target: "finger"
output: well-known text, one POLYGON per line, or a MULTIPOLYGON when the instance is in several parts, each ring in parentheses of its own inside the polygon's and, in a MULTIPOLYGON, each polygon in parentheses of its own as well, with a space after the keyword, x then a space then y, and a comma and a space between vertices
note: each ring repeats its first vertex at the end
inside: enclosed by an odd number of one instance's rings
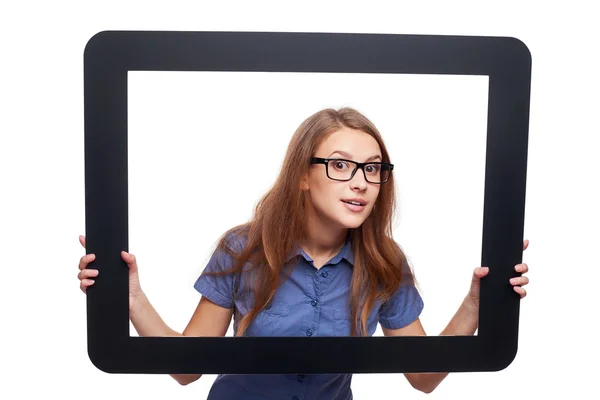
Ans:
POLYGON ((529 282, 529 281, 528 277, 524 276, 520 277, 518 277, 510 279, 510 283, 514 286, 524 286, 528 284, 529 282))
POLYGON ((95 259, 95 255, 93 254, 89 254, 82 257, 81 258, 79 264, 79 269, 82 270, 86 268, 89 263, 95 259))
POLYGON ((527 240, 524 240, 523 247, 523 251, 524 251, 528 248, 529 244, 529 240, 525 239, 527 240))
POLYGON ((96 282, 93 280, 89 280, 85 279, 87 280, 82 280, 80 284, 80 290, 84 293, 86 293, 86 289, 90 286, 91 286, 96 282))
POLYGON ((86 237, 82 235, 79 236, 79 241, 83 248, 84 247, 85 249, 86 245, 86 237))
POLYGON ((84 279, 81 281, 81 285, 84 287, 88 287, 94 284, 95 282, 94 280, 90 279, 84 279))
POLYGON ((128 265, 129 269, 134 271, 137 270, 137 264, 135 255, 132 254, 124 251, 123 252, 122 250, 121 255, 123 259, 128 265))
POLYGON ((526 263, 522 263, 515 266, 515 271, 519 272, 523 274, 528 272, 529 270, 528 266, 526 263))
POLYGON ((86 292, 87 287, 92 286, 95 282, 94 280, 86 279, 85 279, 81 281, 80 286, 80 288, 85 294, 86 292))
POLYGON ((478 267, 474 269, 473 277, 476 279, 480 279, 487 275, 489 272, 489 268, 487 267, 478 267))
POLYGON ((521 299, 523 299, 527 294, 526 290, 523 288, 518 286, 514 286, 513 289, 515 292, 519 294, 521 299))
POLYGON ((81 280, 82 280, 93 277, 97 277, 98 273, 98 270, 86 269, 82 269, 78 274, 78 279, 81 280))

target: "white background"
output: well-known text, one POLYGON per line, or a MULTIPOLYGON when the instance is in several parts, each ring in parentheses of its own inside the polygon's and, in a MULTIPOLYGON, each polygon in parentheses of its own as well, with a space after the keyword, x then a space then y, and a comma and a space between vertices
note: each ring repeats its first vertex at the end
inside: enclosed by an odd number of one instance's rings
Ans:
MULTIPOLYGON (((595 336, 598 268, 597 256, 600 195, 597 184, 600 167, 597 157, 599 62, 595 49, 600 33, 590 2, 543 2, 412 2, 303 2, 295 6, 274 2, 156 2, 58 2, 25 3, 0 9, 2 57, 0 84, 3 112, 0 119, 1 215, 1 295, 3 335, 0 361, 3 374, 0 397, 21 399, 52 395, 86 396, 93 399, 136 395, 148 398, 205 398, 214 377, 208 375, 189 387, 179 387, 169 376, 111 375, 97 370, 87 358, 85 298, 78 288, 76 263, 83 252, 76 237, 84 231, 83 86, 83 50, 90 37, 101 30, 224 30, 449 34, 517 37, 529 46, 533 60, 529 155, 525 235, 532 242, 523 259, 531 266, 529 295, 522 303, 518 354, 514 362, 503 372, 451 374, 429 398, 524 398, 553 395, 594 399, 594 365, 599 354, 595 336)), ((417 218, 432 210, 443 214, 445 230, 457 215, 436 208, 446 203, 431 196, 428 202, 401 209, 400 222, 412 223, 410 233, 421 237, 407 244, 431 305, 425 329, 436 335, 445 316, 440 292, 429 286, 428 274, 445 272, 428 263, 426 251, 438 253, 445 237, 430 225, 420 232, 417 218)), ((206 236, 197 249, 192 240, 158 229, 166 248, 170 246, 187 265, 184 273, 165 274, 165 290, 190 290, 193 268, 201 269, 214 236, 206 236)), ((425 397, 412 389, 401 375, 356 375, 352 384, 356 399, 425 397)), ((173 299, 174 305, 160 299, 162 289, 151 283, 166 267, 148 252, 143 256, 142 281, 152 287, 170 325, 180 330, 191 308, 192 291, 173 299)), ((466 291, 470 272, 479 256, 478 239, 466 226, 464 234, 473 249, 457 248, 465 265, 456 265, 456 286, 445 289, 451 297, 466 291)), ((384 127, 397 128, 383 111, 367 111, 389 140, 399 140, 393 147, 401 159, 411 153, 402 147, 407 138, 386 135, 384 127)), ((289 132, 313 109, 311 104, 295 113, 282 116, 272 128, 289 132)), ((439 179, 435 169, 402 170, 407 185, 416 180, 439 179)), ((239 204, 238 216, 246 216, 268 179, 264 178, 247 201, 239 204)), ((270 153, 279 165, 286 143, 283 132, 270 153)), ((167 125, 185 140, 199 127, 167 125)), ((473 184, 461 188, 463 196, 480 188, 477 171, 472 171, 473 184)), ((189 190, 171 175, 160 178, 174 190, 189 190)), ((160 214, 154 228, 170 228, 168 216, 160 214)), ((196 221, 204 218, 189 207, 183 207, 196 221)), ((152 247, 138 234, 139 248, 152 247)), ((445 188, 435 187, 428 195, 443 194, 445 188)), ((193 161, 191 156, 181 160, 171 155, 171 162, 193 161)), ((222 226, 239 221, 234 214, 222 226)), ((470 220, 475 222, 476 212, 470 211, 470 220)), ((442 101, 431 106, 439 111, 442 101)), ((462 168, 464 157, 454 168, 462 168)))
POLYGON ((205 265, 219 236, 228 229, 250 218, 256 202, 272 185, 279 173, 289 140, 302 120, 321 108, 351 106, 366 114, 381 131, 394 164, 399 212, 395 221, 394 238, 410 257, 426 306, 421 319, 430 332, 440 333, 467 293, 474 267, 480 262, 484 191, 488 84, 488 76, 327 74, 200 72, 129 72, 128 101, 129 205, 130 247, 142 268, 143 288, 162 317, 176 329, 183 330, 198 303, 198 294, 192 285, 205 265), (191 260, 187 249, 198 255, 191 260))

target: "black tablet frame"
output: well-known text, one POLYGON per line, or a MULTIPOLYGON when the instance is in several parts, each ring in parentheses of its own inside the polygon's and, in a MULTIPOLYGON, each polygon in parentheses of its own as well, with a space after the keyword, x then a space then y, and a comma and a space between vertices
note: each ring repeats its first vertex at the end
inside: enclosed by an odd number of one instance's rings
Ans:
POLYGON ((531 74, 531 55, 526 46, 516 38, 463 36, 328 33, 239 32, 103 31, 90 38, 84 53, 85 153, 85 190, 87 253, 96 253, 96 260, 89 266, 102 272, 87 294, 88 351, 91 361, 101 370, 112 373, 224 373, 247 374, 286 373, 367 373, 496 371, 507 367, 516 356, 518 340, 519 298, 509 284, 509 278, 519 275, 512 268, 522 260, 531 74), (482 281, 479 328, 476 336, 382 337, 354 338, 350 337, 186 338, 129 336, 128 272, 119 252, 128 249, 128 132, 127 81, 128 71, 235 71, 485 75, 489 76, 489 92, 481 264, 491 266, 490 274, 482 281))

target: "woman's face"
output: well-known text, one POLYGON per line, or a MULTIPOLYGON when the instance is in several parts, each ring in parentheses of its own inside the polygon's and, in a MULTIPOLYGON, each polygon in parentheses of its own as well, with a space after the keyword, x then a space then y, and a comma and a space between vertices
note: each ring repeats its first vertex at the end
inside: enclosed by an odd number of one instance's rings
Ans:
MULTIPOLYGON (((357 228, 364 222, 371 212, 380 191, 380 184, 368 182, 362 170, 358 169, 350 181, 338 181, 330 179, 326 172, 326 164, 313 164, 300 188, 307 191, 309 213, 314 212, 322 222, 333 227, 345 229, 357 228)), ((360 162, 382 162, 382 155, 378 143, 372 136, 361 131, 348 128, 343 128, 329 135, 316 150, 314 157, 327 158, 337 158, 360 162)), ((341 173, 348 167, 343 161, 329 166, 330 175, 336 172, 341 173)), ((368 169, 366 173, 372 173, 373 169, 368 169)))

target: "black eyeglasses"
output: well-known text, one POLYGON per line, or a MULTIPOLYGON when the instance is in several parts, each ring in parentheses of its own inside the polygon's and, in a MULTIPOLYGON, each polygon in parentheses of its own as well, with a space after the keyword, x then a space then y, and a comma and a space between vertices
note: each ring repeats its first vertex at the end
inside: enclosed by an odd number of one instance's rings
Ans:
POLYGON ((394 166, 392 164, 381 162, 360 163, 349 160, 311 157, 310 162, 312 164, 325 164, 326 168, 326 173, 329 179, 340 181, 348 181, 352 179, 359 168, 362 170, 366 180, 371 183, 378 184, 382 184, 387 182, 390 176, 394 166))

